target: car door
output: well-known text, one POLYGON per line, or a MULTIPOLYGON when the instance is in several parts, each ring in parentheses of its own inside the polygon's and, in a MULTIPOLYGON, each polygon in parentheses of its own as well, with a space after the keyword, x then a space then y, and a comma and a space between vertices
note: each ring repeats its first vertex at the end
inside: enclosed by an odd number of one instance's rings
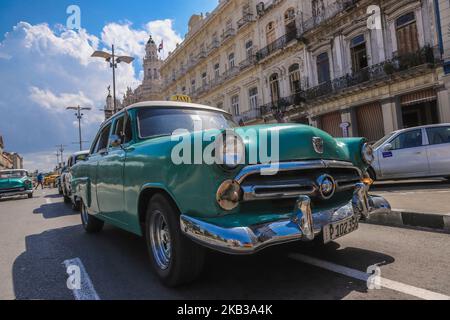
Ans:
POLYGON ((398 178, 404 178, 424 176, 429 174, 429 167, 427 153, 424 144, 424 131, 421 129, 416 129, 404 132, 403 132, 392 138, 382 147, 380 148, 378 156, 383 179, 398 178), (390 148, 386 148, 386 146, 390 146, 390 148))
POLYGON ((428 143, 427 152, 430 164, 430 175, 437 175, 450 176, 450 126, 437 126, 435 127, 427 128, 426 131, 428 143))
POLYGON ((100 153, 101 156, 98 162, 97 171, 97 199, 99 209, 103 216, 120 224, 126 224, 124 217, 124 190, 123 186, 124 172, 124 165, 126 153, 120 145, 112 145, 114 138, 112 137, 120 137, 123 129, 124 115, 115 119, 112 124, 112 129, 108 138, 107 149, 100 153))

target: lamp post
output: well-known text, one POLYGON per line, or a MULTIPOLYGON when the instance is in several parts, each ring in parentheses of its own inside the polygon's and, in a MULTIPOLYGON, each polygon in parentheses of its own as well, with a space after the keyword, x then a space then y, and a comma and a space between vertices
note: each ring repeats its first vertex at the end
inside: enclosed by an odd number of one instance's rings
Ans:
POLYGON ((68 107, 65 109, 70 110, 76 110, 75 116, 76 116, 78 120, 79 134, 79 141, 80 151, 84 150, 83 149, 82 144, 83 143, 81 129, 81 120, 84 115, 82 112, 84 110, 90 110, 93 108, 83 108, 79 106, 75 107, 68 107))
POLYGON ((133 57, 125 56, 121 56, 117 57, 115 54, 115 48, 113 44, 112 47, 112 53, 110 53, 102 51, 96 51, 90 56, 92 57, 103 58, 107 62, 108 62, 113 72, 113 99, 114 113, 118 112, 117 111, 116 100, 116 87, 115 70, 117 67, 119 63, 124 62, 128 64, 132 63, 135 59, 133 57))

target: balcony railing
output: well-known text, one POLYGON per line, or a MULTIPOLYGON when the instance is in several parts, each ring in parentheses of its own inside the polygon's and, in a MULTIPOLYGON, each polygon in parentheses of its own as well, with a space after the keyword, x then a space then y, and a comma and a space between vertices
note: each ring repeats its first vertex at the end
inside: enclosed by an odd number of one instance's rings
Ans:
POLYGON ((234 116, 235 121, 238 123, 244 122, 245 123, 260 119, 262 119, 262 117, 261 108, 257 107, 259 108, 254 108, 242 113, 239 115, 238 116, 234 116))
POLYGON ((232 37, 236 35, 236 30, 234 28, 230 27, 228 28, 223 32, 222 37, 222 41, 225 41, 232 37))
POLYGON ((261 107, 262 115, 276 114, 285 112, 288 107, 296 106, 300 106, 303 101, 304 103, 305 99, 305 92, 301 91, 288 97, 281 98, 275 102, 271 102, 261 107))
POLYGON ((241 19, 237 21, 238 29, 240 29, 251 23, 255 21, 254 15, 251 13, 245 13, 241 19))
POLYGON ((406 54, 360 70, 332 80, 325 82, 307 90, 304 97, 308 100, 311 100, 338 93, 344 90, 355 86, 386 79, 397 73, 405 72, 419 66, 426 65, 432 66, 436 63, 433 48, 429 47, 425 47, 417 52, 406 54))
POLYGON ((213 39, 209 46, 208 47, 208 52, 210 53, 214 50, 220 47, 220 41, 217 39, 213 39))
POLYGON ((235 76, 239 73, 240 70, 241 69, 236 66, 234 66, 225 71, 225 72, 222 77, 225 79, 223 80, 227 80, 235 76))
POLYGON ((292 41, 296 39, 297 39, 297 29, 295 29, 287 33, 259 51, 257 53, 257 60, 259 61, 269 56, 275 52, 284 48, 292 41))
POLYGON ((257 55, 250 55, 247 59, 243 60, 239 65, 240 70, 242 71, 256 64, 257 61, 256 56, 257 55))
POLYGON ((343 11, 347 10, 353 6, 358 0, 338 0, 332 4, 325 7, 325 9, 318 14, 308 19, 301 22, 300 23, 301 26, 300 31, 302 34, 313 29, 317 27, 323 23, 333 18, 343 11))

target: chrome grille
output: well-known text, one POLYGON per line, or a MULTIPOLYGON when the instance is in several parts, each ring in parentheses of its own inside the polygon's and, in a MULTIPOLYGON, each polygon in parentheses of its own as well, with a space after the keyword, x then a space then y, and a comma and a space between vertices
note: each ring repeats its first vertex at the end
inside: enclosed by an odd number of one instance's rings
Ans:
POLYGON ((243 197, 242 201, 271 200, 278 199, 289 199, 304 195, 312 197, 318 197, 319 186, 316 181, 322 174, 327 174, 333 177, 336 183, 336 194, 344 191, 353 190, 355 186, 362 179, 362 172, 350 163, 337 161, 305 161, 301 162, 296 162, 280 163, 278 172, 273 175, 261 175, 261 169, 267 169, 267 166, 250 166, 243 169, 236 179, 241 185, 243 192, 243 197))

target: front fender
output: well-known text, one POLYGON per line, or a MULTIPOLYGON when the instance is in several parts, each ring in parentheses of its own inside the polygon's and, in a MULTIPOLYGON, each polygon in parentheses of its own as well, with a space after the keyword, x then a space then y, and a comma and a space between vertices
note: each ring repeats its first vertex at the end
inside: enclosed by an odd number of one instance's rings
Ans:
POLYGON ((82 200, 86 206, 91 207, 92 203, 91 190, 91 181, 88 177, 84 177, 82 178, 76 178, 72 180, 72 182, 71 187, 74 195, 82 200))

